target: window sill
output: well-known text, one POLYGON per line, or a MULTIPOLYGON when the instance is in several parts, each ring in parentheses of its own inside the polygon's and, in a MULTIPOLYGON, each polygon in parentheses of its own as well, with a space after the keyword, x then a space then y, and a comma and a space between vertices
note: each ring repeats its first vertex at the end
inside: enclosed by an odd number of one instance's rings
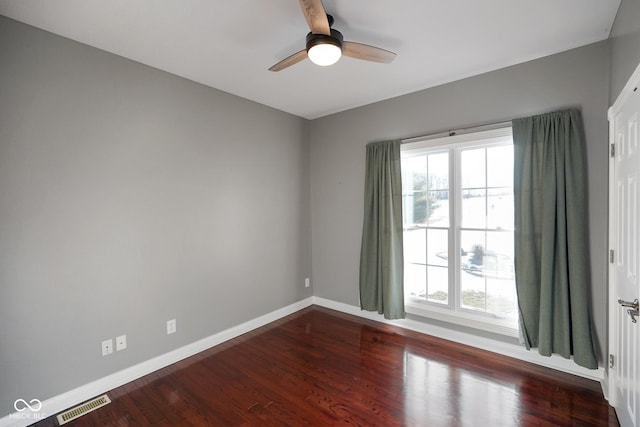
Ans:
POLYGON ((405 311, 409 314, 445 322, 502 335, 516 338, 520 337, 518 328, 513 326, 512 322, 507 321, 502 319, 475 315, 471 313, 459 312, 453 312, 447 309, 441 308, 428 303, 424 303, 419 301, 407 300, 405 303, 405 311))

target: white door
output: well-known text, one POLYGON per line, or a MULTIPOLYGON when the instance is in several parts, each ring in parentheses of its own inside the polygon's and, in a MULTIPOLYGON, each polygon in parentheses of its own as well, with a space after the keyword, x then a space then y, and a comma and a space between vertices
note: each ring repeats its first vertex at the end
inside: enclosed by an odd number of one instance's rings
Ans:
POLYGON ((609 297, 610 352, 613 357, 610 361, 609 377, 611 385, 610 392, 611 403, 615 408, 622 427, 640 427, 640 315, 638 315, 638 299, 640 295, 640 116, 640 91, 638 87, 640 72, 636 72, 632 79, 609 112, 610 130, 610 143, 614 145, 610 162, 610 201, 609 206, 610 240, 609 297), (630 84, 635 78, 636 84, 630 84))

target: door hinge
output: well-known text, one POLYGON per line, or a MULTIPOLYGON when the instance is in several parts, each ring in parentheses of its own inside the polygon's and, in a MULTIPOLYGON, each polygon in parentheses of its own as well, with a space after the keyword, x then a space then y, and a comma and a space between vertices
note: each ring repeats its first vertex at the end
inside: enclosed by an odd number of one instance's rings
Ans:
POLYGON ((609 262, 612 264, 614 263, 615 257, 614 250, 610 250, 609 258, 609 262))
POLYGON ((615 157, 615 144, 611 144, 610 147, 610 157, 615 157))
POLYGON ((609 357, 609 368, 613 368, 615 364, 615 358, 613 354, 610 354, 609 357))

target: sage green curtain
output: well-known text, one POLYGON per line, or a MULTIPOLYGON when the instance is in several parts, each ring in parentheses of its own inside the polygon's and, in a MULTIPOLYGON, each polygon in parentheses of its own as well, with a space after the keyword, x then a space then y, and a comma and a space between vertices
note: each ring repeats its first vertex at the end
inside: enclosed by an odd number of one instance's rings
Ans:
POLYGON ((366 150, 365 195, 364 216, 360 263, 360 303, 363 310, 376 311, 388 319, 404 318, 403 263, 402 191, 401 180, 400 140, 367 144, 366 150))
POLYGON ((591 330, 590 307, 590 275, 587 200, 586 150, 580 111, 573 109, 513 120, 515 219, 515 274, 522 333, 527 349, 537 347, 540 354, 548 356, 555 352, 568 359, 572 354, 576 364, 595 370, 597 365, 591 330))

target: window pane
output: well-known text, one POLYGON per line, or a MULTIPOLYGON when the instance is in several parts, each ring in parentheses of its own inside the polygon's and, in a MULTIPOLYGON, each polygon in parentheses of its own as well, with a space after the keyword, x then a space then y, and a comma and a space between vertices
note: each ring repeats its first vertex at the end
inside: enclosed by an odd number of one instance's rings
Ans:
POLYGON ((464 190, 462 196, 462 228, 480 228, 484 229, 486 226, 486 191, 483 189, 477 189, 473 190, 464 190))
POLYGON ((449 187, 448 183, 449 175, 449 159, 448 152, 441 153, 428 155, 429 190, 447 190, 449 187))
POLYGON ((487 228, 502 230, 513 230, 514 226, 514 199, 512 187, 505 187, 501 188, 495 188, 488 191, 487 205, 487 228))
POLYGON ((486 311, 485 280, 480 270, 463 270, 461 273, 460 280, 461 290, 460 299, 461 307, 468 309, 482 311, 486 311))
POLYGON ((433 210, 438 206, 434 206, 435 200, 430 192, 420 192, 413 195, 413 202, 410 213, 411 219, 410 223, 417 224, 427 224, 433 210))
POLYGON ((403 194, 402 198, 403 202, 402 206, 403 214, 403 223, 404 229, 411 225, 414 224, 413 219, 413 214, 414 194, 403 194))
POLYGON ((404 278, 404 288, 407 299, 422 299, 426 298, 426 265, 422 264, 423 265, 409 263, 405 263, 404 278))
POLYGON ((517 319, 517 300, 514 280, 497 278, 487 278, 487 312, 501 318, 506 318, 517 319))
POLYGON ((460 232, 461 242, 461 263, 460 267, 462 270, 475 271, 481 270, 483 265, 483 258, 485 254, 485 232, 481 231, 471 231, 463 230, 460 232))
POLYGON ((426 230, 422 228, 423 229, 405 229, 403 236, 403 250, 405 263, 414 263, 425 264, 426 256, 426 230))
POLYGON ((448 230, 434 229, 429 229, 427 232, 427 264, 434 266, 439 266, 448 267, 448 230))
POLYGON ((461 153, 461 185, 462 189, 475 188, 482 188, 486 187, 486 182, 485 178, 486 174, 485 169, 485 148, 478 149, 463 150, 461 153))
POLYGON ((403 194, 404 194, 410 191, 409 185, 408 184, 410 181, 409 177, 410 173, 409 162, 410 159, 402 156, 401 161, 401 168, 402 188, 403 194))
POLYGON ((484 271, 487 276, 509 279, 513 279, 514 275, 513 250, 513 234, 508 232, 487 232, 486 235, 487 248, 485 252, 484 271))
POLYGON ((432 266, 427 266, 428 276, 428 292, 427 301, 445 304, 448 304, 448 270, 447 268, 432 266))
POLYGON ((513 184, 513 145, 503 145, 505 146, 489 147, 487 150, 487 171, 488 187, 511 187, 513 184))
POLYGON ((405 178, 406 176, 405 185, 403 188, 404 191, 421 191, 426 190, 426 176, 427 178, 426 161, 425 156, 418 156, 405 159, 406 164, 403 166, 402 173, 405 178))
POLYGON ((485 232, 479 231, 461 231, 461 252, 460 275, 460 301, 462 307, 469 309, 486 311, 486 297, 485 280, 483 272, 485 257, 485 232))
POLYGON ((449 227, 449 192, 443 190, 441 191, 430 191, 428 196, 429 202, 427 206, 428 211, 426 213, 428 225, 436 227, 449 227))

